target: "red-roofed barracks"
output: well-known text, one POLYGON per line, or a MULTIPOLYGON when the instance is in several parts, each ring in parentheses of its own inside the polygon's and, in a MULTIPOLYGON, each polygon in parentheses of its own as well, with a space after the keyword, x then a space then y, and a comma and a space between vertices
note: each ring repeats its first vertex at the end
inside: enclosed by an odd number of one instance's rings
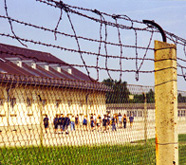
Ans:
POLYGON ((39 124, 41 120, 40 116, 47 114, 51 123, 53 122, 54 117, 56 114, 73 115, 79 114, 80 120, 85 115, 90 115, 91 113, 95 113, 101 115, 106 112, 105 93, 108 89, 107 87, 91 78, 68 64, 57 58, 49 53, 42 52, 8 45, 0 44, 0 126, 15 126, 39 124))

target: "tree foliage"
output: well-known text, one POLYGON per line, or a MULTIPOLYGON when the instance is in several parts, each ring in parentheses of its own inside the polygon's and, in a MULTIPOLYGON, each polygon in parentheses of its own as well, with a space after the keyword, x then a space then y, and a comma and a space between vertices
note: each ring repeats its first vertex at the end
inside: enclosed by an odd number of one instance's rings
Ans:
MULTIPOLYGON (((135 98, 131 101, 134 103, 144 103, 145 99, 145 94, 135 94, 134 97, 135 98)), ((155 101, 154 95, 154 91, 151 89, 150 88, 149 92, 146 93, 146 99, 147 103, 154 103, 155 101)))
MULTIPOLYGON (((131 95, 128 88, 127 87, 127 83, 126 81, 122 82, 116 80, 106 79, 102 81, 105 85, 109 86, 111 90, 106 93, 106 103, 144 103, 144 101, 145 99, 143 94, 135 94, 133 99, 129 99, 129 95, 131 95)), ((154 103, 154 93, 152 89, 151 88, 147 94, 146 92, 146 97, 147 103, 154 103)))
POLYGON ((103 83, 108 86, 109 86, 111 90, 106 93, 106 103, 128 103, 129 101, 129 95, 130 93, 128 89, 127 88, 127 82, 122 82, 115 80, 116 81, 109 79, 105 79, 107 80, 103 80, 103 83))
MULTIPOLYGON (((109 86, 111 90, 106 93, 106 103, 144 103, 145 99, 145 95, 143 94, 132 94, 130 93, 128 88, 127 87, 127 83, 126 81, 122 82, 116 80, 106 79, 102 81, 105 85, 109 86), (129 95, 133 95, 133 99, 129 99, 129 95)), ((151 88, 146 94, 146 99, 147 103, 155 103, 155 94, 153 90, 151 88)), ((178 96, 178 103, 186 103, 186 97, 179 93, 178 96)))
POLYGON ((178 102, 181 103, 186 103, 186 97, 181 95, 179 92, 178 97, 178 102))

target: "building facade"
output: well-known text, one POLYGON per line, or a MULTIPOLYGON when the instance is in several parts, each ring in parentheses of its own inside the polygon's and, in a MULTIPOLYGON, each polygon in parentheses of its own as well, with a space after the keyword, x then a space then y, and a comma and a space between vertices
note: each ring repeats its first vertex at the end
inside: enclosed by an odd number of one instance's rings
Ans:
POLYGON ((101 83, 97 82, 88 76, 68 64, 48 53, 28 49, 2 44, 0 44, 0 126, 7 126, 39 124, 44 115, 48 115, 50 122, 53 122, 53 118, 57 115, 61 114, 68 115, 79 115, 80 120, 87 114, 87 118, 91 114, 103 115, 106 111, 105 92, 109 89, 101 83))

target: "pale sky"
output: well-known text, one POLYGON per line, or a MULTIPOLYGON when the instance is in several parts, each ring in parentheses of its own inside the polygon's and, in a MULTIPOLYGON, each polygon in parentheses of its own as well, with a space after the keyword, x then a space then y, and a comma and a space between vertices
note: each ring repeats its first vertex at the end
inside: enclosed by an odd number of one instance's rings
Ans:
MULTIPOLYGON (((141 0, 70 0, 65 0, 62 2, 72 5, 92 9, 94 9, 111 14, 121 14, 126 15, 133 20, 141 21, 144 19, 153 20, 161 26, 165 30, 179 36, 180 37, 186 39, 186 1, 148 0, 145 1, 141 0)), ((9 16, 15 19, 36 25, 43 26, 51 29, 55 29, 60 14, 60 10, 35 1, 36 0, 7 0, 9 16)), ((17 36, 27 39, 49 43, 63 47, 74 49, 77 49, 77 44, 75 40, 57 34, 57 39, 56 41, 53 33, 46 32, 15 23, 13 23, 14 30, 17 36)), ((77 35, 95 39, 99 39, 99 24, 84 18, 78 17, 73 14, 70 14, 77 35)), ((76 64, 82 64, 79 54, 77 54, 53 48, 26 43, 29 49, 33 49, 41 51, 49 52, 67 63, 76 64)), ((154 86, 154 73, 142 74, 139 75, 139 81, 135 81, 135 73, 123 73, 122 81, 127 81, 129 84, 146 85, 154 86)), ((121 30, 122 44, 135 45, 135 38, 134 31, 121 30)), ((66 33, 73 34, 72 30, 66 16, 65 12, 63 12, 63 18, 59 25, 58 30, 66 33)), ((99 45, 90 43, 80 40, 81 49, 97 53, 99 45)), ((149 41, 150 35, 145 33, 138 33, 138 46, 147 46, 149 41)), ((0 33, 12 34, 7 20, 0 18, 0 33)), ((108 27, 108 40, 118 44, 117 29, 108 27)), ((23 47, 18 41, 0 35, 1 44, 2 43, 23 47)), ((96 56, 92 57, 85 54, 83 56, 86 63, 89 65, 96 66, 96 56)), ((135 61, 123 61, 122 65, 123 69, 135 69, 135 61)), ((112 68, 119 69, 119 60, 109 59, 108 64, 108 69, 112 68)), ((154 70, 154 62, 145 61, 141 70, 154 70)), ((120 56, 120 52, 119 47, 117 48, 108 47, 108 55, 120 56)), ((186 91, 186 83, 182 77, 178 77, 178 89, 186 91)), ((123 49, 123 56, 128 57, 135 57, 135 50, 127 49, 123 49)), ((4 4, 4 0, 0 0, 0 15, 5 15, 4 4)), ((100 82, 104 79, 108 78, 108 74, 104 71, 101 71, 99 77, 100 82)), ((120 72, 112 72, 111 75, 113 79, 119 79, 120 72)), ((90 75, 96 79, 97 77, 96 69, 90 69, 90 75)), ((99 67, 105 67, 105 59, 100 57, 99 67)), ((154 40, 162 40, 160 35, 158 34, 154 36, 151 46, 152 48, 154 40)), ((154 58, 154 54, 152 50, 147 53, 147 58, 154 58)), ((184 59, 183 50, 180 49, 177 56, 184 59)), ((138 54, 140 58, 144 56, 144 51, 139 50, 138 54)), ((131 24, 125 21, 121 21, 118 23, 129 26, 131 24)), ((104 54, 104 44, 100 53, 104 54)), ((104 38, 104 27, 102 32, 104 38)), ((80 69, 85 72, 85 69, 80 69)))

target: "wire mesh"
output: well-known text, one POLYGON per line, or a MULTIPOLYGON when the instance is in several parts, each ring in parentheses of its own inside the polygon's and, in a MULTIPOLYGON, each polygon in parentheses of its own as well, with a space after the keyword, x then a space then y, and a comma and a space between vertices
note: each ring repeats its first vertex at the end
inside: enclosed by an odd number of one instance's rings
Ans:
POLYGON ((185 129, 185 121, 186 117, 185 104, 186 93, 182 91, 183 92, 178 92, 178 106, 179 104, 178 113, 178 132, 179 136, 178 134, 179 146, 179 163, 181 164, 185 164, 185 148, 186 150, 185 146, 186 138, 185 131, 184 127, 185 129))
MULTIPOLYGON (((154 27, 145 24, 141 21, 134 20, 125 15, 110 14, 99 11, 70 5, 66 4, 61 1, 47 0, 36 0, 37 3, 44 5, 60 12, 55 27, 51 28, 13 18, 9 13, 9 1, 4 0, 3 6, 5 14, 0 14, 0 20, 8 22, 10 33, 0 32, 1 37, 9 38, 19 42, 24 47, 31 47, 38 44, 39 49, 56 50, 61 54, 61 52, 68 56, 69 64, 63 62, 57 59, 49 60, 47 54, 43 59, 38 55, 29 54, 25 48, 5 49, 0 49, 0 62, 6 62, 11 60, 4 57, 18 57, 22 60, 34 60, 35 63, 42 62, 55 66, 62 65, 63 74, 69 71, 65 68, 71 67, 75 67, 85 72, 91 81, 84 81, 82 77, 78 79, 79 75, 74 75, 69 78, 63 78, 56 76, 52 77, 54 72, 51 68, 48 68, 47 76, 40 76, 32 75, 31 68, 28 75, 22 70, 17 74, 6 72, 0 67, 0 164, 131 164, 156 164, 155 137, 155 123, 154 86, 149 86, 131 85, 123 80, 127 74, 131 74, 135 75, 135 79, 139 82, 141 74, 150 75, 154 72, 154 59, 151 55, 154 53, 153 42, 160 34, 154 27), (79 30, 75 20, 77 19, 82 22, 84 26, 89 25, 94 27, 93 31, 95 35, 87 35, 87 30, 79 30), (20 28, 24 27, 25 31, 28 35, 33 30, 39 31, 41 35, 33 37, 17 33, 14 28, 14 24, 20 28), (59 26, 63 23, 69 25, 66 31, 59 26), (53 35, 53 40, 46 39, 46 35, 53 35), (125 39, 125 33, 131 34, 131 38, 125 39), (143 40, 144 36, 148 37, 146 41, 143 40), (69 42, 64 43, 64 40, 69 42), (18 49, 23 51, 16 51, 18 49)), ((179 160, 180 164, 185 164, 185 122, 186 112, 184 103, 186 95, 184 91, 178 91, 178 122, 179 144, 179 160)), ((178 77, 185 78, 185 46, 186 40, 171 33, 165 31, 168 41, 175 44, 177 47, 178 55, 177 59, 178 65, 178 77)), ((0 44, 0 48, 4 47, 0 44)))
MULTIPOLYGON (((155 164, 155 118, 154 95, 154 86, 143 86, 131 85, 124 82, 120 84, 109 80, 105 80, 104 85, 113 85, 111 89, 106 91, 81 89, 70 87, 58 86, 26 85, 19 81, 15 82, 13 77, 9 82, 5 82, 1 81, 0 96, 1 116, 0 135, 1 157, 1 164, 35 164, 39 163, 44 164, 85 164, 89 163, 98 164, 155 164), (117 100, 124 97, 124 100, 117 100)), ((178 99, 179 103, 178 108, 178 122, 180 163, 185 164, 185 115, 185 92, 179 91, 178 99)))
MULTIPOLYGON (((14 82, 14 78, 7 83, 2 81, 1 86, 1 96, 0 100, 1 106, 1 133, 0 137, 1 153, 1 164, 35 164, 39 163, 44 164, 57 164, 59 161, 65 164, 79 164, 94 163, 92 164, 119 163, 134 164, 155 163, 154 132, 154 108, 153 101, 148 103, 151 96, 147 94, 147 101, 145 105, 144 100, 144 93, 139 94, 139 90, 135 92, 135 89, 125 83, 120 85, 118 84, 115 86, 121 89, 119 94, 117 89, 105 91, 101 91, 97 89, 90 90, 84 89, 79 89, 71 87, 52 86, 32 85, 24 84, 20 81, 14 82), (129 99, 118 100, 115 94, 129 99), (104 103, 107 99, 107 104, 104 103)), ((148 89, 147 86, 142 88, 148 89)))

